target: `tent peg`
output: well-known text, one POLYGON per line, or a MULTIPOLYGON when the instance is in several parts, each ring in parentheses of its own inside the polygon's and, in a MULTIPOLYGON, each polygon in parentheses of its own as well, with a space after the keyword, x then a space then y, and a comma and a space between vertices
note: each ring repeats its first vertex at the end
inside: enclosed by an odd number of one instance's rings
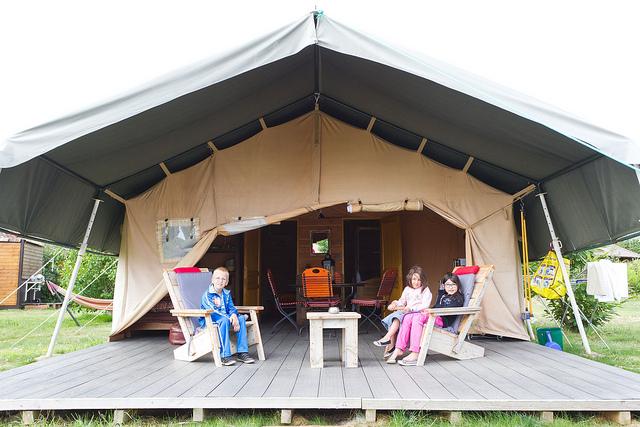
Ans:
POLYGON ((260 124, 262 128, 262 130, 265 130, 269 127, 266 124, 266 123, 263 117, 260 117, 259 120, 260 124))

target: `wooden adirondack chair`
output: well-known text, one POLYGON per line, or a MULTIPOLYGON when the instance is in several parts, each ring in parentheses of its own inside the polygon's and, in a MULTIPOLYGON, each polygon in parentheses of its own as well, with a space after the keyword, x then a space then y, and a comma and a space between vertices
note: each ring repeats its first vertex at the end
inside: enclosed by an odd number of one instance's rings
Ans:
POLYGON ((469 302, 465 307, 429 309, 429 318, 423 329, 421 340, 420 351, 417 362, 417 366, 423 366, 428 352, 430 350, 458 359, 472 359, 484 356, 484 348, 465 340, 468 332, 481 308, 481 303, 487 286, 493 275, 494 265, 481 265, 479 270, 475 277, 473 290, 469 302), (434 326, 436 317, 446 315, 461 315, 457 334, 434 326))
MULTIPOLYGON (((217 325, 211 319, 212 310, 200 309, 200 299, 209 286, 211 278, 211 273, 201 279, 191 283, 188 290, 182 289, 177 279, 177 274, 171 270, 164 270, 163 275, 174 309, 170 313, 177 318, 186 341, 186 343, 174 350, 174 359, 191 362, 211 352, 216 366, 222 366, 220 352, 220 342, 217 325), (199 317, 204 317, 206 325, 204 329, 198 328, 198 321, 199 317)), ((248 314, 249 318, 246 322, 248 346, 256 345, 259 360, 266 360, 258 321, 257 312, 263 310, 263 306, 236 306, 240 314, 248 314)), ((231 333, 231 352, 236 353, 235 334, 231 333)), ((200 269, 200 273, 207 273, 208 269, 200 269)), ((191 273, 179 273, 183 274, 193 274, 191 273)))

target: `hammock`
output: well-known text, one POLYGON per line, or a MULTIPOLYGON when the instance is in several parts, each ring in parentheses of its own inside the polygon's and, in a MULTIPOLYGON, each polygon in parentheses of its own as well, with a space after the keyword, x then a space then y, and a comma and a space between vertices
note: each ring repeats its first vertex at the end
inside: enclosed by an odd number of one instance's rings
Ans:
MULTIPOLYGON (((75 294, 72 291, 71 295, 71 299, 80 305, 90 308, 98 310, 113 311, 113 299, 102 299, 92 298, 75 294)), ((47 280, 46 284, 49 290, 53 294, 59 294, 65 296, 67 290, 52 282, 48 281, 47 280)))

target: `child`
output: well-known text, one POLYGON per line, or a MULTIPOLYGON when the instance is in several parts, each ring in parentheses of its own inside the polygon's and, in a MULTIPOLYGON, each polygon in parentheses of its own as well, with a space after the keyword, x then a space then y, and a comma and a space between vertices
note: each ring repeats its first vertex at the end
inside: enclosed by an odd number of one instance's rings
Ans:
MULTIPOLYGON (((387 361, 389 363, 395 363, 396 358, 402 355, 409 344, 410 354, 397 363, 405 366, 416 365, 418 357, 423 328, 429 317, 426 307, 419 313, 413 313, 403 319, 397 339, 396 348, 394 352, 387 361)), ((451 273, 446 273, 441 281, 441 288, 434 308, 440 308, 461 307, 464 303, 464 298, 460 291, 461 286, 458 276, 451 273)), ((450 326, 454 322, 456 315, 435 318, 435 325, 442 328, 450 326)))
POLYGON ((406 277, 406 285, 399 300, 392 301, 387 308, 395 311, 382 319, 382 323, 387 330, 387 334, 372 344, 380 347, 385 346, 384 358, 388 358, 392 353, 395 346, 396 336, 403 318, 410 313, 417 313, 424 308, 428 308, 431 302, 432 295, 428 287, 426 275, 420 266, 413 266, 409 271, 406 277))
MULTIPOLYGON (((213 271, 212 282, 208 290, 203 295, 201 299, 201 309, 214 309, 211 315, 212 321, 218 325, 218 329, 221 342, 221 359, 223 365, 228 366, 235 364, 235 360, 231 359, 230 336, 230 327, 232 327, 237 336, 237 350, 236 359, 244 363, 253 363, 256 361, 248 355, 248 345, 245 318, 244 316, 238 316, 238 311, 233 303, 230 291, 224 288, 228 285, 229 273, 225 267, 219 267, 213 271)), ((200 327, 205 327, 205 322, 204 318, 199 318, 200 327)))

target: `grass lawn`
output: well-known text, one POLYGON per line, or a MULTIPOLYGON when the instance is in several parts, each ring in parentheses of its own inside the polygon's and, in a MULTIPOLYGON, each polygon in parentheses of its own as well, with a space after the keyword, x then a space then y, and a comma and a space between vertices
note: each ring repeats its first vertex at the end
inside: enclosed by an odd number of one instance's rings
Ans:
MULTIPOLYGON (((56 321, 54 310, 0 310, 0 371, 30 363, 45 353, 56 321), (17 343, 23 336, 34 329, 29 337, 17 343)), ((589 332, 589 338, 594 354, 591 359, 640 373, 640 353, 637 349, 640 338, 640 299, 628 300, 618 310, 618 316, 611 321, 600 331, 610 347, 606 349, 593 332, 589 332)), ((300 411, 294 412, 293 425, 390 426, 394 427, 441 426, 451 425, 436 413, 403 411, 380 412, 376 424, 366 424, 362 411, 300 411)), ((463 413, 462 426, 572 426, 610 425, 591 414, 557 413, 553 424, 542 424, 535 414, 498 412, 488 413, 463 413)), ((88 325, 80 330, 67 315, 56 346, 56 353, 70 352, 105 342, 110 330, 111 315, 101 315, 95 318, 93 312, 83 312, 77 316, 82 325, 88 325)), ((235 411, 213 412, 201 426, 258 426, 279 424, 279 411, 250 411, 235 411)), ((43 414, 37 425, 48 426, 112 426, 112 412, 75 412, 71 413, 60 411, 50 415, 43 414)), ((185 411, 174 412, 144 412, 135 414, 128 424, 138 426, 177 426, 192 425, 189 421, 189 413, 185 411)), ((567 333, 574 347, 565 344, 565 350, 584 356, 579 335, 575 333, 567 333)), ((21 425, 20 417, 0 412, 0 425, 21 425)), ((554 326, 553 322, 543 317, 543 310, 537 306, 537 326, 554 326)), ((634 418, 633 425, 640 426, 638 419, 634 418)))
MULTIPOLYGON (((610 348, 606 347, 591 328, 587 328, 587 334, 592 351, 592 355, 585 354, 580 336, 577 332, 565 331, 572 345, 569 345, 565 340, 564 347, 565 351, 638 373, 640 373, 640 354, 638 350, 640 343, 640 298, 626 300, 617 310, 617 316, 597 330, 610 348)), ((544 317, 542 304, 537 304, 533 307, 538 318, 534 326, 549 327, 557 326, 548 318, 544 317)))
MULTIPOLYGON (((34 362, 37 357, 46 354, 57 319, 57 310, 49 309, 47 310, 0 310, 0 371, 6 370, 34 362)), ((73 312, 81 325, 88 325, 80 329, 67 314, 61 328, 55 349, 55 354, 59 354, 71 352, 106 342, 111 328, 111 314, 102 314, 95 318, 95 312, 73 312)))

